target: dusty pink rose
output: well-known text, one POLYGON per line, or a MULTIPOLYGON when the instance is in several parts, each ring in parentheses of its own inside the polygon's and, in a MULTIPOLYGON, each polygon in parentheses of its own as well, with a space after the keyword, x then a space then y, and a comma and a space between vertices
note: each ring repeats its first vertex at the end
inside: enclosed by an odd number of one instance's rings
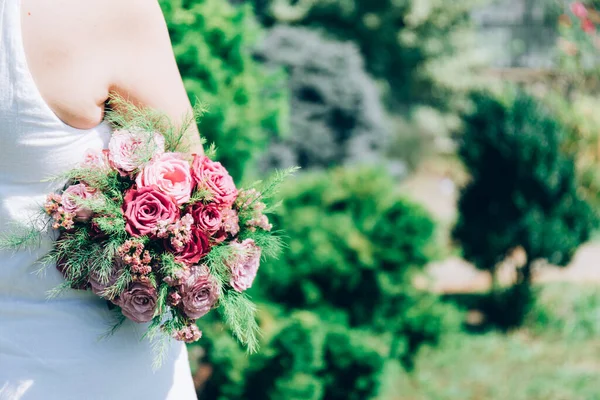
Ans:
POLYGON ((231 274, 230 284, 236 291, 241 292, 251 287, 256 276, 260 264, 261 250, 252 239, 247 239, 242 242, 235 241, 230 244, 234 249, 234 256, 226 262, 226 263, 230 270, 231 274))
POLYGON ((205 204, 201 202, 198 202, 189 207, 188 211, 191 215, 193 217, 194 223, 198 228, 205 232, 210 236, 212 236, 221 228, 222 220, 222 214, 218 207, 214 203, 205 204))
POLYGON ((91 221, 89 232, 90 238, 91 238, 98 241, 105 239, 108 235, 103 231, 102 230, 96 221, 96 218, 91 221))
POLYGON ((197 319, 208 313, 214 306, 219 298, 220 292, 219 286, 216 280, 210 273, 208 267, 203 266, 193 266, 190 271, 191 273, 181 287, 181 300, 183 312, 190 318, 197 319))
POLYGON ((123 211, 126 222, 126 230, 131 236, 138 237, 146 235, 153 237, 156 231, 158 223, 162 221, 173 222, 177 219, 179 212, 178 208, 173 199, 159 191, 154 187, 144 187, 136 189, 134 188, 126 192, 123 207, 123 211))
POLYGON ((190 170, 190 164, 177 153, 164 153, 143 167, 136 179, 138 187, 154 186, 161 192, 174 198, 178 205, 188 202, 194 185, 190 170))
POLYGON ((184 265, 183 265, 181 269, 177 270, 172 276, 167 276, 163 278, 163 281, 169 285, 170 287, 174 287, 182 285, 186 281, 190 275, 190 268, 184 265))
POLYGON ((142 131, 134 131, 123 130, 113 132, 109 145, 109 160, 112 166, 116 169, 123 175, 129 175, 149 161, 164 152, 165 143, 164 139, 160 134, 142 131))
POLYGON ((192 265, 198 263, 202 257, 206 255, 210 250, 211 244, 210 246, 209 238, 206 234, 196 227, 192 227, 190 240, 178 251, 172 247, 170 243, 166 245, 174 252, 176 261, 187 265, 192 265))
POLYGON ((577 17, 581 19, 586 18, 588 15, 588 11, 584 4, 581 2, 572 2, 570 6, 570 8, 573 14, 577 17))
POLYGON ((88 187, 84 184, 81 183, 69 186, 63 193, 62 198, 62 206, 65 212, 75 215, 76 220, 85 222, 89 220, 93 214, 92 210, 79 203, 80 199, 87 200, 92 200, 96 195, 96 190, 88 187))
POLYGON ((224 167, 219 162, 215 162, 204 156, 195 155, 192 165, 192 174, 197 184, 198 188, 208 190, 211 194, 211 201, 221 207, 230 207, 235 201, 238 193, 232 178, 224 167))
MULTIPOLYGON (((68 267, 67 266, 67 260, 63 259, 59 259, 56 264, 57 269, 63 276, 67 280, 73 280, 68 267)), ((82 280, 73 281, 70 287, 76 290, 87 290, 88 282, 84 279, 80 279, 82 280)))
POLYGON ((135 322, 140 323, 151 321, 155 313, 157 297, 157 293, 156 290, 149 281, 136 281, 131 284, 119 297, 115 303, 121 308, 123 315, 135 322))
POLYGON ((184 328, 174 333, 173 336, 176 340, 185 342, 186 343, 192 343, 198 341, 202 337, 202 333, 196 325, 192 323, 192 325, 184 327, 184 328))
POLYGON ((123 264, 117 261, 115 264, 113 269, 108 276, 109 277, 100 278, 99 274, 92 272, 88 277, 90 288, 93 293, 101 297, 105 297, 104 294, 105 290, 115 284, 122 273, 123 269, 123 264))

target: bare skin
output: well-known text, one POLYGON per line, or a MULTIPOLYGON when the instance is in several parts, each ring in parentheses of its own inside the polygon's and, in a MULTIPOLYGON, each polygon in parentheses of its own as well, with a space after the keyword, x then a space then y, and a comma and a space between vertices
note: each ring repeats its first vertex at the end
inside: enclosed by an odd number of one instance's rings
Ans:
MULTIPOLYGON (((136 104, 147 106, 165 113, 175 121, 181 121, 185 115, 191 113, 191 106, 176 64, 164 18, 156 0, 23 0, 21 10, 23 43, 30 71, 42 97, 57 116, 66 124, 79 129, 90 129, 99 124, 103 118, 105 103, 111 93, 117 94, 136 104)), ((195 124, 187 133, 186 140, 193 152, 203 153, 195 124)))

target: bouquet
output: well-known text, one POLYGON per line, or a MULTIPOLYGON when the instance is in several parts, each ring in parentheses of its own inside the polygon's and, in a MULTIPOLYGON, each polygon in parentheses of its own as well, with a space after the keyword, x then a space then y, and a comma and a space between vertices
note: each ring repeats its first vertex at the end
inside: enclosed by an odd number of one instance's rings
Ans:
MULTIPOLYGON (((171 337, 189 344, 201 338, 196 321, 217 307, 236 337, 252 351, 256 350, 258 328, 254 316, 255 307, 246 294, 255 279, 262 257, 275 256, 282 246, 280 238, 273 234, 267 215, 273 208, 269 203, 278 185, 292 170, 278 173, 268 182, 259 182, 246 189, 238 189, 224 166, 212 160, 214 147, 205 154, 190 154, 182 150, 183 135, 193 118, 177 129, 157 113, 115 99, 119 111, 108 111, 107 118, 115 129, 106 150, 88 150, 80 165, 56 178, 68 182, 60 192, 49 194, 43 208, 44 217, 59 234, 53 249, 43 260, 44 264, 55 264, 66 281, 52 292, 52 296, 71 289, 89 290, 106 301, 119 315, 114 330, 127 319, 137 323, 149 323, 146 335, 151 340, 171 337)), ((33 237, 45 230, 31 227, 24 237, 33 237)), ((13 246, 25 244, 26 239, 19 240, 18 235, 9 239, 13 246)))

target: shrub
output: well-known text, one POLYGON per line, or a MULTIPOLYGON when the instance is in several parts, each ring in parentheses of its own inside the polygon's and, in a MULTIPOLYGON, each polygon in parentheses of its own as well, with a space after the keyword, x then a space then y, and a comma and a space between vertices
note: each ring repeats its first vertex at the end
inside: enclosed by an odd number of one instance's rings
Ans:
POLYGON ((435 225, 423 208, 395 196, 394 181, 377 169, 353 170, 337 169, 331 172, 309 174, 291 183, 283 193, 284 200, 275 222, 288 236, 288 249, 280 260, 263 265, 259 282, 271 299, 292 308, 310 308, 327 307, 343 310, 351 326, 373 324, 379 319, 388 320, 386 306, 407 287, 412 273, 422 268, 428 260, 435 225))
POLYGON ((369 72, 387 83, 389 88, 388 97, 393 108, 411 106, 416 102, 452 108, 462 101, 456 94, 473 85, 473 67, 481 64, 481 53, 477 50, 471 24, 470 13, 480 1, 474 0, 451 2, 443 0, 250 0, 263 22, 268 25, 283 23, 307 26, 321 29, 339 40, 355 42, 363 55, 369 72))
MULTIPOLYGON (((411 367, 414 356, 423 344, 436 342, 443 331, 456 321, 449 319, 448 308, 434 295, 424 293, 412 287, 412 279, 430 259, 435 225, 423 209, 397 196, 393 180, 378 169, 336 169, 331 171, 307 173, 282 188, 283 204, 274 221, 274 225, 284 230, 289 248, 279 261, 262 264, 253 294, 261 304, 260 322, 264 335, 261 353, 251 356, 245 368, 243 389, 235 381, 236 373, 216 375, 207 388, 224 388, 221 393, 202 394, 203 399, 234 399, 229 393, 244 393, 239 399, 370 399, 378 394, 382 367, 388 359, 396 359, 411 367)), ((207 352, 207 362, 218 362, 215 371, 226 371, 236 360, 237 355, 232 354, 233 361, 219 358, 215 349, 207 352)), ((228 344, 210 336, 211 343, 220 343, 228 353, 228 344)), ((220 335, 213 330, 206 335, 220 335)))
MULTIPOLYGON (((569 262, 578 246, 587 240, 597 221, 591 207, 578 195, 575 167, 572 157, 562 151, 565 129, 535 98, 520 91, 511 94, 502 100, 485 93, 478 93, 473 96, 476 111, 466 118, 466 131, 460 147, 460 155, 471 175, 472 179, 462 192, 459 202, 459 219, 454 231, 454 237, 461 242, 465 258, 480 268, 494 273, 496 265, 514 249, 520 246, 525 252, 528 260, 518 270, 517 286, 509 295, 529 299, 528 287, 531 281, 531 269, 534 262, 540 259, 562 267, 569 262)), ((521 316, 515 320, 519 323, 527 308, 521 307, 521 316)))
POLYGON ((291 135, 287 139, 275 142, 265 162, 267 167, 286 167, 297 165, 305 169, 311 167, 328 167, 345 163, 372 162, 381 158, 389 138, 389 130, 377 87, 374 82, 365 72, 362 58, 357 48, 352 43, 327 40, 319 33, 303 28, 278 26, 269 32, 256 53, 269 66, 284 67, 289 74, 290 105, 293 112, 291 116, 291 135))
POLYGON ((281 74, 267 71, 252 58, 251 50, 261 32, 249 7, 235 7, 224 1, 216 0, 161 0, 169 28, 177 61, 190 97, 196 98, 208 107, 208 111, 199 122, 199 128, 202 135, 217 145, 219 160, 223 161, 234 178, 240 180, 258 158, 269 140, 284 133, 287 125, 287 98, 281 74))
POLYGON ((563 146, 563 150, 575 158, 578 175, 579 190, 584 199, 592 205, 597 213, 600 212, 600 117, 595 111, 600 107, 600 101, 593 96, 584 94, 580 92, 573 92, 568 97, 563 93, 551 92, 544 98, 567 129, 567 134, 563 146))
POLYGON ((221 321, 211 313, 203 318, 202 323, 198 325, 203 332, 203 338, 196 344, 190 346, 190 360, 193 367, 197 365, 207 367, 210 371, 210 377, 200 389, 199 395, 204 399, 232 400, 244 398, 244 386, 246 382, 246 375, 251 359, 239 343, 226 329, 221 321), (200 355, 197 359, 192 356, 197 353, 191 350, 201 346, 200 355))
POLYGON ((308 174, 289 185, 284 191, 284 201, 275 223, 285 229, 289 248, 280 260, 263 265, 258 287, 274 302, 288 309, 311 310, 330 323, 345 325, 353 329, 365 329, 387 337, 388 355, 404 361, 407 366, 422 343, 435 342, 447 321, 436 297, 427 295, 412 287, 412 278, 430 261, 434 245, 434 223, 422 208, 395 195, 394 182, 378 169, 337 169, 329 172, 308 174))

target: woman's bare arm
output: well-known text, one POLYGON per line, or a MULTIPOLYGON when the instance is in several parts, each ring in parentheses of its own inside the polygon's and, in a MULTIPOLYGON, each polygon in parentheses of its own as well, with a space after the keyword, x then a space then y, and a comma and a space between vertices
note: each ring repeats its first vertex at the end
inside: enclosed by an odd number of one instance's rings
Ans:
MULTIPOLYGON (((111 49, 115 56, 111 59, 107 59, 107 68, 114 72, 110 79, 109 91, 116 93, 135 103, 150 107, 165 113, 175 122, 183 121, 186 116, 191 116, 192 109, 179 72, 172 49, 167 27, 161 10, 156 0, 107 0, 115 6, 114 18, 110 20, 108 29, 113 45, 111 49)), ((202 148, 196 125, 192 124, 186 135, 186 141, 193 152, 202 153, 202 148)))

